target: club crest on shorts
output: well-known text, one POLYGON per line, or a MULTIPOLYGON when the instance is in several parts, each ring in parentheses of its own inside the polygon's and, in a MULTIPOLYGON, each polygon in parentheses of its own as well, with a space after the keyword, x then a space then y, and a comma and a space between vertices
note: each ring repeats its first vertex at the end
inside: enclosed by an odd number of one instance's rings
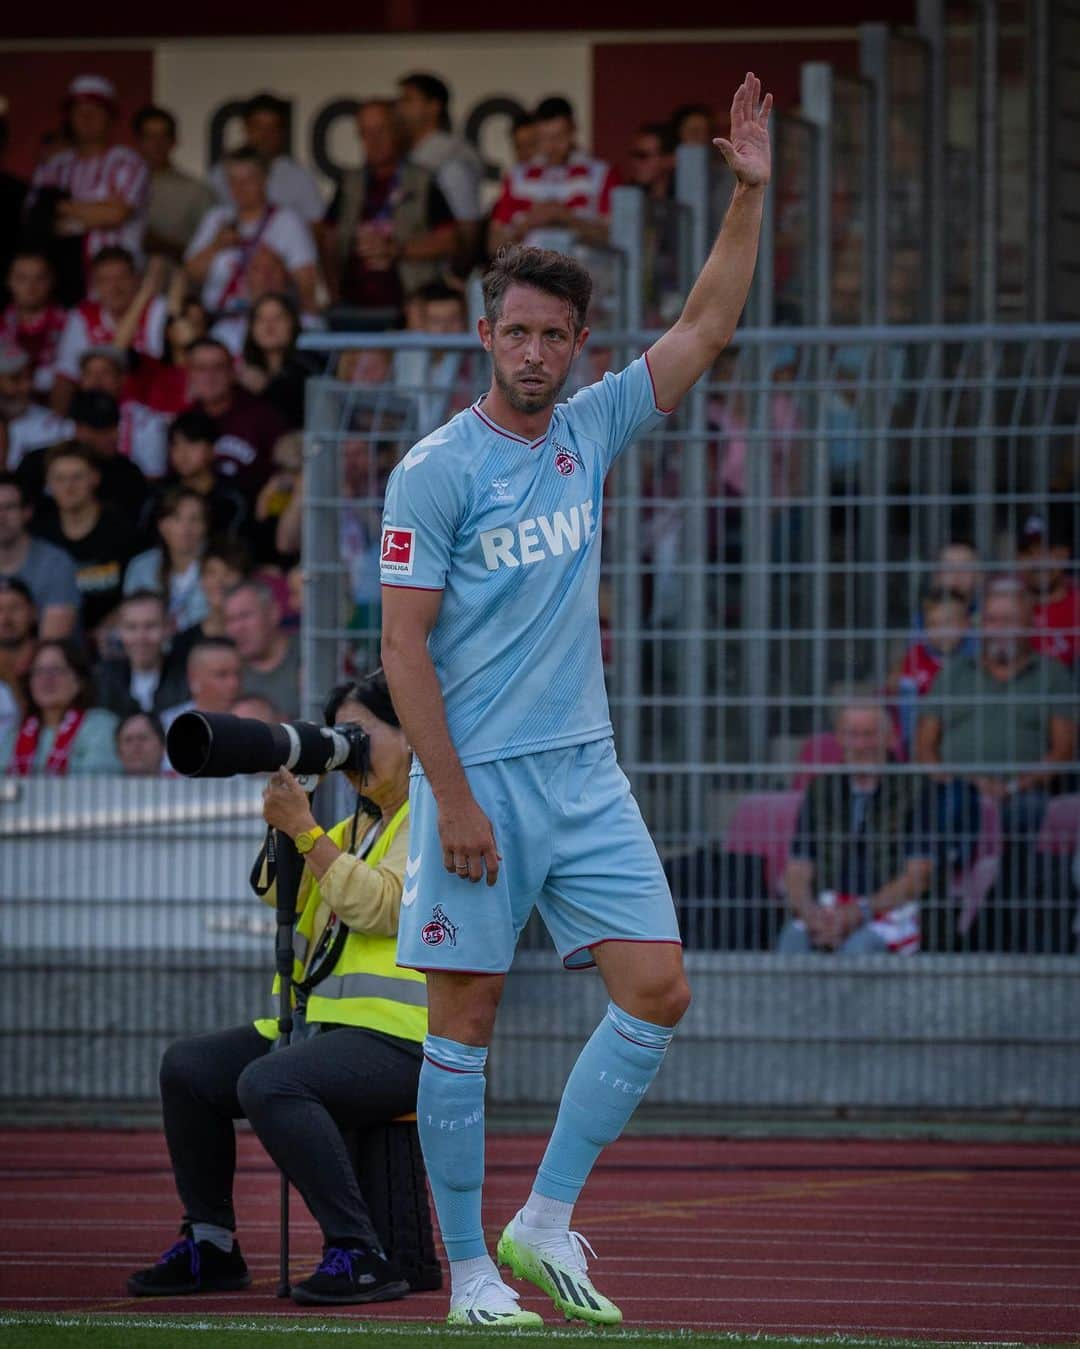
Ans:
POLYGON ((564 476, 572 476, 578 466, 584 471, 584 463, 579 454, 572 450, 555 442, 554 447, 556 451, 554 461, 557 471, 564 476))
POLYGON ((440 905, 436 905, 432 912, 432 920, 424 926, 421 932, 421 938, 424 943, 433 946, 437 946, 447 942, 452 946, 456 946, 458 927, 447 916, 440 905))
POLYGON ((415 536, 415 529, 385 526, 382 535, 380 566, 383 574, 404 575, 411 575, 413 571, 413 563, 415 536))

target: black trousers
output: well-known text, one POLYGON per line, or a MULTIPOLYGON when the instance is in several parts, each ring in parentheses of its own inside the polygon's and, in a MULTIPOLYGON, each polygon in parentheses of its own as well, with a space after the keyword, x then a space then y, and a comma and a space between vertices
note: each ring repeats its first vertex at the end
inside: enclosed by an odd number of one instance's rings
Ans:
POLYGON ((164 1053, 159 1075, 165 1132, 177 1187, 187 1221, 208 1223, 234 1230, 233 1184, 236 1164, 235 1120, 247 1117, 273 1160, 300 1192, 329 1245, 379 1244, 342 1137, 341 1129, 383 1123, 415 1109, 422 1053, 420 1044, 355 1027, 332 1027, 277 1051, 251 1024, 173 1042, 164 1053))

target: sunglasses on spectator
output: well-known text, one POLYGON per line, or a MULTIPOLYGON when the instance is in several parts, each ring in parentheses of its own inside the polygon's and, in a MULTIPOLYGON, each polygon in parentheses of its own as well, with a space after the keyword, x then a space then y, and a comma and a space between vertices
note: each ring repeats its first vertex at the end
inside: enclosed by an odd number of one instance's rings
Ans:
POLYGON ((969 596, 963 592, 956 589, 937 586, 927 590, 926 596, 927 602, 938 604, 949 601, 954 601, 966 606, 969 601, 969 596))

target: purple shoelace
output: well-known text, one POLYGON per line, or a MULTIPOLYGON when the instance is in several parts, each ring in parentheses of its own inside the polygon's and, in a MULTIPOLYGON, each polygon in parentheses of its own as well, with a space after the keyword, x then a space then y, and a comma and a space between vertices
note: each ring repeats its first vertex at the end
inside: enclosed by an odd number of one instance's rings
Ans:
POLYGON ((187 1255, 192 1278, 198 1282, 201 1262, 197 1246, 191 1237, 185 1237, 175 1243, 159 1258, 158 1265, 166 1265, 182 1255, 187 1255))
POLYGON ((361 1252, 332 1247, 327 1249, 321 1262, 316 1272, 333 1276, 344 1276, 351 1277, 353 1272, 353 1260, 359 1256, 361 1252))

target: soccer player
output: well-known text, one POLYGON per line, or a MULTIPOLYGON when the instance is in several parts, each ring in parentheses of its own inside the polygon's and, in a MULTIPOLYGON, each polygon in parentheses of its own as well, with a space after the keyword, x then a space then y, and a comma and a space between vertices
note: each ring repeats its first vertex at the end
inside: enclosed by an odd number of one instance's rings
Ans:
POLYGON ((540 1324, 501 1279, 486 1247, 480 1216, 484 1158, 484 1068, 497 1008, 518 935, 536 905, 567 968, 598 966, 611 999, 606 1013, 571 1072, 532 1192, 498 1241, 498 1260, 542 1289, 567 1316, 601 1324, 621 1322, 621 1312, 588 1279, 583 1239, 569 1229, 573 1205, 601 1149, 618 1137, 655 1076, 689 999, 675 914, 661 865, 615 756, 602 672, 598 617, 599 525, 604 480, 618 453, 671 409, 712 364, 735 330, 752 279, 770 160, 767 126, 771 99, 749 73, 732 101, 730 140, 715 141, 739 181, 722 230, 677 322, 645 355, 560 405, 555 400, 587 338, 588 275, 572 258, 518 245, 499 254, 485 279, 480 338, 493 363, 493 383, 484 398, 410 449, 387 484, 381 554, 383 662, 396 706, 417 759, 411 794, 413 833, 402 900, 398 961, 427 972, 430 1022, 418 1095, 419 1130, 452 1277, 450 1324, 502 1327, 540 1324))

